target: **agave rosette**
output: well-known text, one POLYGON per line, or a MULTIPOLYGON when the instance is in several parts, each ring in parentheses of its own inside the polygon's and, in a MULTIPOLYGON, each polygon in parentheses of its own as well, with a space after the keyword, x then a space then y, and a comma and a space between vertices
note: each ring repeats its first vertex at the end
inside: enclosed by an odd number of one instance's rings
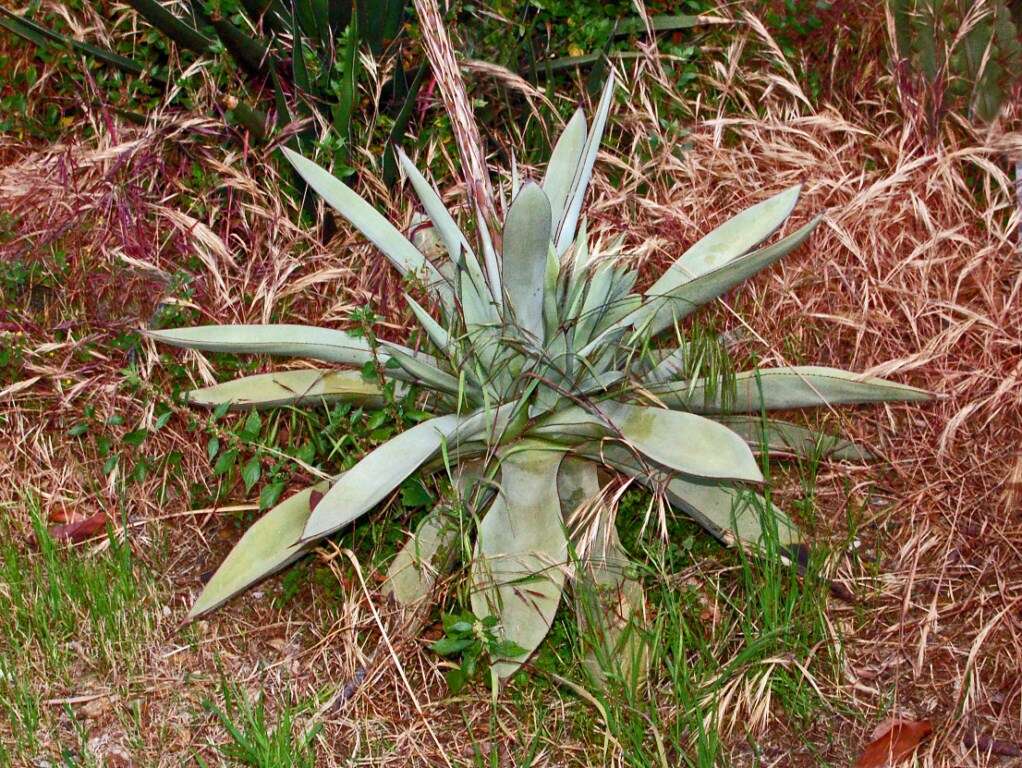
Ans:
MULTIPOLYGON (((446 208, 437 192, 402 153, 400 162, 446 252, 444 263, 433 263, 365 200, 313 162, 284 148, 285 155, 310 186, 377 247, 403 275, 421 279, 439 310, 440 319, 406 296, 431 349, 416 350, 383 341, 375 351, 363 337, 334 329, 289 325, 207 326, 149 333, 158 341, 195 350, 288 355, 348 366, 341 370, 295 371, 245 378, 189 394, 196 404, 259 407, 311 401, 379 399, 380 389, 362 379, 358 369, 376 359, 383 375, 436 393, 429 401, 432 416, 380 445, 345 474, 283 500, 246 532, 199 596, 190 615, 203 614, 299 557, 315 542, 342 529, 381 503, 417 471, 454 471, 457 488, 481 488, 471 567, 473 612, 499 617, 498 633, 523 652, 493 665, 501 679, 515 672, 546 636, 568 581, 584 579, 617 598, 605 612, 596 635, 612 646, 622 643, 630 614, 642 608, 642 592, 605 510, 591 526, 568 526, 569 518, 599 495, 598 467, 635 478, 725 542, 760 547, 766 522, 782 549, 800 540, 795 524, 754 490, 764 480, 753 447, 794 454, 820 449, 855 459, 866 455, 847 441, 758 416, 764 410, 927 399, 927 392, 901 384, 824 367, 767 368, 738 374, 724 387, 717 374, 686 378, 688 345, 664 348, 653 342, 688 315, 805 243, 819 218, 764 246, 797 204, 799 187, 790 188, 747 209, 694 244, 645 292, 635 292, 636 272, 621 265, 620 243, 592 252, 581 211, 614 92, 612 79, 605 87, 591 127, 578 109, 556 143, 542 184, 514 182, 499 236, 478 220, 474 246, 446 208)), ((427 516, 392 563, 386 588, 401 605, 412 606, 429 597, 437 572, 447 566, 459 526, 448 524, 446 506, 427 516)))

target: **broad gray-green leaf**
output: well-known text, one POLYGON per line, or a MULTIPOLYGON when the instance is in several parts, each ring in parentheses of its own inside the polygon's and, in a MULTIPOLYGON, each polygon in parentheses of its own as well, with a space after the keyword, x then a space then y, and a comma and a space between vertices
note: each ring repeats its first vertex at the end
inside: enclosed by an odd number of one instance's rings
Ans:
MULTIPOLYGON (((458 539, 461 533, 457 512, 445 503, 432 509, 419 524, 389 566, 386 580, 382 587, 384 594, 391 595, 405 613, 406 630, 413 633, 420 628, 427 600, 431 596, 438 577, 449 570, 455 558, 458 539)), ((461 499, 467 500, 471 487, 481 478, 482 461, 461 460, 455 470, 454 484, 461 499)))
POLYGON ((579 317, 587 285, 586 275, 590 258, 590 253, 588 244, 587 219, 583 217, 580 224, 571 257, 571 267, 570 271, 566 269, 564 273, 570 275, 565 285, 564 299, 567 310, 564 316, 567 321, 579 317))
POLYGON ((729 220, 705 236, 685 252, 647 291, 647 296, 660 296, 670 293, 674 288, 699 276, 719 268, 757 246, 781 226, 793 210, 798 200, 801 185, 795 185, 768 199, 752 206, 729 220))
POLYGON ((526 651, 521 656, 496 660, 492 666, 499 678, 505 679, 515 672, 535 650, 548 632, 560 601, 564 585, 567 551, 557 487, 557 475, 562 453, 547 450, 535 443, 517 445, 501 459, 501 491, 480 523, 471 573, 473 591, 471 600, 473 612, 480 617, 495 615, 501 619, 496 631, 500 639, 514 642, 526 651))
POLYGON ((405 619, 414 626, 408 627, 413 635, 419 628, 420 623, 417 619, 424 602, 431 596, 438 576, 446 572, 452 563, 454 558, 459 531, 453 511, 448 506, 438 506, 427 514, 420 523, 391 563, 382 590, 385 595, 391 595, 406 613, 405 619))
POLYGON ((596 532, 575 577, 573 595, 585 653, 583 664, 595 683, 603 686, 609 672, 633 687, 643 683, 648 670, 649 649, 641 630, 646 626, 644 590, 638 576, 638 568, 628 557, 619 540, 611 510, 603 509, 596 524, 596 532))
POLYGON ((210 325, 168 330, 146 331, 145 335, 157 341, 178 347, 203 351, 242 354, 262 354, 303 357, 351 365, 361 365, 374 359, 368 341, 340 330, 291 324, 268 325, 210 325))
POLYGON ((452 260, 457 260, 461 252, 468 249, 467 241, 437 192, 410 160, 402 149, 398 149, 399 160, 426 212, 436 228, 452 260))
POLYGON ((826 458, 850 461, 870 461, 875 456, 867 449, 839 436, 818 432, 786 421, 750 416, 733 415, 716 417, 715 419, 740 435, 756 453, 765 448, 769 454, 811 459, 826 458))
POLYGON ((732 545, 737 541, 761 550, 769 547, 768 542, 772 542, 779 548, 785 548, 802 540, 797 527, 780 508, 768 503, 764 497, 751 491, 675 477, 666 486, 667 497, 672 506, 685 512, 714 536, 727 544, 732 545))
POLYGON ((381 347, 387 351, 391 359, 413 378, 432 389, 449 394, 457 395, 459 390, 459 380, 450 374, 411 355, 405 353, 389 342, 380 342, 381 347))
POLYGON ((573 181, 579 169, 586 144, 587 132, 587 124, 583 109, 577 109, 571 118, 554 146, 543 181, 543 189, 550 201, 554 232, 558 229, 564 216, 567 201, 573 181))
POLYGON ((600 498, 596 466, 592 461, 566 456, 562 461, 558 476, 558 491, 566 526, 574 521, 573 537, 576 551, 584 553, 574 575, 572 597, 586 653, 582 661, 594 681, 601 686, 605 683, 607 671, 612 671, 628 683, 635 684, 644 678, 648 662, 648 650, 637 627, 643 626, 645 601, 642 585, 635 576, 635 571, 620 543, 614 524, 612 509, 604 502, 595 509, 596 521, 581 519, 589 516, 575 513, 583 506, 600 498))
POLYGON ((745 441, 739 436, 719 423, 694 414, 611 402, 599 403, 599 416, 575 406, 553 414, 532 430, 533 434, 552 439, 571 437, 590 439, 605 436, 616 436, 655 462, 681 473, 695 477, 762 482, 763 478, 755 458, 745 441))
POLYGON ((544 339, 548 340, 553 338, 561 321, 560 313, 558 284, 560 265, 552 244, 548 243, 548 248, 544 290, 544 339))
POLYGON ((663 355, 643 377, 644 381, 649 384, 664 384, 676 379, 684 371, 685 361, 689 353, 689 344, 685 343, 663 355))
POLYGON ((266 408, 287 405, 341 401, 347 401, 378 408, 382 403, 382 391, 378 385, 365 380, 360 371, 346 371, 294 370, 245 377, 188 392, 186 397, 189 404, 210 407, 229 403, 232 409, 266 408))
POLYGON ((669 477, 660 473, 648 474, 646 470, 627 449, 619 445, 581 445, 577 450, 581 455, 604 462, 637 479, 653 492, 664 490, 671 506, 686 514, 721 542, 729 546, 738 542, 763 550, 763 522, 769 523, 767 529, 782 547, 800 541, 800 535, 796 526, 781 508, 774 505, 767 506, 766 501, 760 494, 711 481, 700 481, 677 476, 669 477))
POLYGON ((331 534, 359 517, 377 504, 438 451, 443 442, 452 441, 459 429, 468 421, 456 415, 446 415, 424 421, 401 433, 372 451, 344 475, 322 499, 311 516, 301 536, 302 543, 307 543, 331 534))
POLYGON ((647 291, 647 301, 630 321, 651 335, 657 334, 693 312, 698 308, 769 266, 802 244, 823 218, 818 216, 797 231, 777 242, 746 255, 732 260, 719 268, 703 274, 687 282, 682 283, 661 295, 653 295, 647 291))
POLYGON ((410 296, 405 293, 405 298, 421 326, 431 341, 443 355, 449 354, 452 347, 451 340, 447 330, 410 296))
POLYGON ((775 410, 831 405, 905 401, 925 401, 932 397, 929 392, 894 382, 827 367, 810 366, 761 369, 737 374, 733 403, 729 393, 720 392, 721 387, 710 387, 705 379, 689 382, 677 382, 652 389, 667 406, 700 413, 743 412, 758 412, 762 409, 775 410), (709 389, 717 389, 710 395, 709 389))
POLYGON ((542 344, 544 337, 543 306, 546 266, 551 233, 551 205, 542 189, 534 183, 527 183, 511 205, 504 224, 502 278, 504 289, 518 326, 533 343, 542 344))
POLYGON ((378 248, 398 270, 402 275, 425 275, 428 286, 443 296, 450 297, 450 287, 434 266, 380 213, 350 188, 319 165, 282 145, 281 150, 309 186, 378 248))
POLYGON ((310 505, 313 493, 322 494, 329 490, 330 482, 325 481, 291 496, 266 513, 247 530, 224 560, 202 591, 188 615, 189 621, 218 607, 231 598, 264 578, 280 570, 303 555, 307 549, 298 541, 311 514, 310 505))
POLYGON ((589 283, 577 322, 573 342, 575 350, 579 350, 587 345, 592 338, 594 329, 607 308, 607 301, 612 285, 614 273, 613 266, 608 263, 604 263, 596 270, 589 283))
POLYGON ((585 146, 565 204, 564 215, 559 228, 555 233, 555 239, 558 256, 562 256, 573 242, 577 225, 588 186, 592 175, 593 169, 612 102, 615 85, 615 78, 612 69, 607 78, 593 121, 592 127, 586 139, 585 146))

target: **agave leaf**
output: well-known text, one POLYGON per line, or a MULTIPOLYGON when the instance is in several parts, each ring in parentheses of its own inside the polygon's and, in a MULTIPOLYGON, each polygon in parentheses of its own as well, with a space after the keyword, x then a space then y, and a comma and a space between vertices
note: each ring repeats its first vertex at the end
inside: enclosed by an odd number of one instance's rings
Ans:
POLYGON ((490 293, 499 309, 503 310, 503 292, 501 280, 501 272, 496 252, 486 219, 480 208, 476 207, 477 231, 490 293))
POLYGON ((475 412, 469 416, 449 415, 439 416, 419 423, 376 448, 345 474, 321 501, 303 531, 302 542, 309 542, 337 531, 373 507, 417 469, 436 455, 443 444, 448 447, 449 455, 463 455, 467 458, 475 457, 480 446, 477 441, 485 438, 494 443, 507 427, 509 419, 518 407, 519 403, 509 403, 499 407, 475 412))
POLYGON ((554 233, 558 256, 563 256, 575 238, 575 233, 585 196, 590 180, 613 97, 615 82, 613 71, 611 71, 605 84, 593 121, 592 127, 586 139, 585 146, 565 204, 564 214, 559 227, 554 233))
POLYGON ((544 316, 544 336, 546 340, 552 339, 557 330, 560 320, 560 314, 558 284, 560 265, 552 244, 548 242, 548 248, 545 275, 543 312, 544 316))
POLYGON ((211 352, 242 354, 265 354, 311 358, 329 362, 353 365, 362 365, 373 360, 371 348, 365 339, 340 330, 298 325, 280 324, 276 325, 212 325, 157 331, 145 331, 146 336, 175 347, 211 352))
POLYGON ((550 439, 578 438, 589 439, 614 435, 655 462, 688 476, 726 480, 762 482, 763 478, 754 455, 741 437, 719 423, 690 413, 611 402, 599 403, 599 415, 575 407, 567 408, 552 415, 533 428, 532 433, 550 439))
POLYGON ((594 328, 594 334, 599 335, 608 329, 616 326, 625 318, 641 307, 643 302, 640 296, 633 294, 629 294, 618 298, 610 298, 604 311, 594 328))
POLYGON ((385 595, 390 595, 403 610, 407 632, 414 635, 421 626, 421 617, 424 604, 432 594, 438 576, 446 572, 453 563, 459 530, 451 509, 445 506, 438 506, 426 515, 390 564, 382 590, 385 595))
POLYGON ((388 351, 391 361, 395 363, 416 381, 421 383, 431 389, 453 395, 458 395, 460 387, 459 380, 450 374, 436 367, 402 351, 388 342, 380 342, 381 347, 388 351))
POLYGON ((249 528, 235 545, 205 586, 189 612, 188 619, 193 619, 218 607, 234 596, 266 577, 280 570, 306 553, 306 548, 297 542, 311 514, 310 504, 313 493, 323 494, 330 488, 330 481, 324 481, 291 496, 266 513, 249 528))
MULTIPOLYGON (((439 575, 445 573, 453 563, 456 553, 456 545, 461 532, 457 513, 448 505, 440 505, 426 515, 390 564, 382 591, 392 596, 405 613, 406 629, 413 634, 420 628, 426 602, 432 593, 439 575)), ((454 481, 459 497, 464 498, 482 475, 482 462, 469 460, 459 463, 454 481)))
POLYGON ((587 221, 584 217, 581 222, 571 256, 571 271, 565 270, 569 275, 564 292, 566 308, 565 320, 571 320, 576 318, 581 310, 582 303, 587 286, 586 274, 590 256, 588 242, 587 221))
POLYGON ((302 177, 317 193, 374 244, 403 275, 425 275, 427 284, 446 301, 451 299, 450 287, 434 266, 381 214, 354 191, 317 164, 286 147, 281 147, 281 151, 302 177))
POLYGON ((701 379, 690 382, 677 382, 651 388, 667 406, 700 413, 749 412, 814 407, 829 405, 905 401, 925 401, 932 397, 931 393, 907 385, 832 368, 815 366, 790 367, 762 369, 737 374, 733 402, 729 392, 723 392, 714 382, 701 379))
POLYGON ((719 416, 715 420, 723 424, 741 436, 756 453, 765 448, 770 455, 792 456, 805 459, 826 458, 850 461, 869 461, 876 457, 867 449, 839 436, 819 432, 785 421, 754 416, 719 416))
POLYGON ((782 225, 794 208, 798 199, 801 185, 795 185, 768 199, 752 206, 715 229, 687 250, 645 293, 649 298, 667 294, 680 285, 702 275, 715 270, 752 249, 767 238, 782 225))
POLYGON ((431 341, 442 354, 449 354, 453 347, 450 336, 446 329, 442 326, 422 307, 409 295, 405 293, 405 298, 421 326, 431 341))
POLYGON ((576 351, 582 348, 592 339, 594 329, 606 310, 607 301, 612 285, 614 272, 612 264, 604 263, 595 273, 589 283, 575 329, 573 344, 576 351))
POLYGON ((768 541, 775 540, 778 546, 783 549, 800 542, 801 538, 797 527, 782 510, 752 491, 675 477, 666 485, 666 496, 672 506, 686 513, 713 535, 726 544, 731 545, 737 541, 760 550, 768 548, 768 541), (768 526, 764 532, 764 523, 768 526))
POLYGON ((301 535, 301 543, 307 543, 331 534, 356 519, 377 504, 439 450, 442 444, 453 439, 461 427, 470 421, 453 414, 437 417, 421 422, 374 449, 340 479, 318 504, 301 535))
POLYGON ((287 371, 245 377, 188 392, 186 396, 189 404, 207 407, 213 407, 227 403, 235 410, 338 401, 348 401, 372 407, 382 406, 382 390, 375 384, 364 379, 360 371, 324 371, 311 369, 287 371))
POLYGON ((468 242, 433 186, 419 171, 403 151, 399 148, 398 153, 399 160, 426 212, 436 228, 451 258, 456 260, 461 251, 469 250, 468 242))
MULTIPOLYGON (((573 578, 573 604, 581 629, 586 651, 583 663, 594 681, 602 687, 606 680, 606 672, 611 670, 630 683, 637 683, 644 677, 648 663, 648 651, 635 625, 643 625, 645 601, 641 583, 632 576, 634 569, 619 541, 610 508, 601 504, 591 542, 578 541, 578 536, 587 534, 581 529, 576 536, 576 548, 585 552, 573 578)), ((562 461, 557 481, 559 498, 566 525, 571 526, 572 519, 581 506, 598 498, 599 488, 596 465, 592 461, 566 456, 562 461)))
POLYGON ((585 444, 576 449, 583 456, 607 464, 635 478, 653 492, 664 491, 671 506, 686 514, 724 544, 730 546, 738 542, 762 550, 764 542, 762 523, 768 521, 772 538, 776 528, 776 538, 782 547, 801 541, 797 527, 777 505, 767 506, 766 499, 754 492, 708 481, 701 481, 678 476, 664 477, 659 473, 650 474, 627 449, 620 445, 606 444, 585 444))
POLYGON ((732 260, 721 267, 681 284, 660 296, 649 296, 647 302, 631 317, 631 322, 650 335, 657 334, 693 312, 698 308, 769 266, 803 243, 823 218, 818 216, 800 229, 777 242, 746 255, 732 260))
POLYGON ((550 201, 553 231, 558 231, 565 213, 565 208, 574 178, 580 166, 585 148, 588 129, 584 111, 580 108, 575 111, 556 143, 549 160, 543 182, 543 189, 550 201))
POLYGON ((668 352, 656 362, 643 378, 646 383, 654 385, 667 383, 677 378, 684 370, 685 360, 689 352, 689 344, 686 343, 668 352))
POLYGON ((533 343, 542 344, 544 337, 543 304, 547 258, 551 234, 551 205, 542 188, 533 183, 527 183, 513 201, 506 217, 503 234, 503 246, 502 281, 509 305, 520 329, 533 343))
POLYGON ((501 619, 496 631, 499 639, 517 644, 525 653, 496 660, 492 668, 500 679, 505 679, 515 672, 535 650, 548 632, 559 604, 564 585, 567 547, 557 489, 557 475, 562 453, 533 442, 517 445, 501 459, 501 491, 480 523, 471 573, 473 588, 471 600, 473 612, 478 616, 496 615, 501 619))

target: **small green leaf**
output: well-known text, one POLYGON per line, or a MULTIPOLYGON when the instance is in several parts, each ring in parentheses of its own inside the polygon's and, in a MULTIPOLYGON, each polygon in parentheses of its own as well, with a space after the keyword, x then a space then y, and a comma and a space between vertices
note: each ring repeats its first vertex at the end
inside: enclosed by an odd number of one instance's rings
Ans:
POLYGON ((219 452, 220 448, 220 439, 214 436, 210 438, 207 442, 206 450, 208 458, 211 462, 219 452))
POLYGON ((274 506, 278 501, 285 487, 284 481, 277 481, 264 486, 259 495, 259 505, 261 510, 267 510, 274 506))
POLYGON ((472 645, 476 640, 470 637, 466 638, 452 638, 446 637, 438 640, 431 644, 430 649, 437 654, 446 656, 458 653, 472 645))
POLYGON ((261 463, 258 457, 253 457, 246 463, 242 469, 241 476, 247 492, 251 490, 260 479, 262 468, 261 463))
POLYGON ((122 439, 125 444, 135 447, 139 446, 147 437, 149 433, 147 429, 143 428, 140 428, 124 435, 122 439))
POLYGON ((405 482, 402 486, 402 493, 401 497, 402 503, 405 507, 410 508, 425 507, 433 503, 433 497, 419 479, 413 479, 405 482))
POLYGON ((67 434, 73 437, 80 437, 88 432, 89 426, 87 423, 78 423, 67 430, 67 434))
POLYGON ((248 416, 240 433, 241 437, 246 440, 251 441, 258 439, 262 426, 262 420, 257 411, 253 410, 248 416))
POLYGON ((447 670, 445 673, 445 678, 449 689, 452 695, 456 695, 463 690, 468 681, 466 674, 459 668, 455 667, 447 670))
POLYGON ((214 474, 217 476, 222 476, 230 473, 234 466, 238 457, 238 449, 232 449, 221 454, 214 466, 214 474))

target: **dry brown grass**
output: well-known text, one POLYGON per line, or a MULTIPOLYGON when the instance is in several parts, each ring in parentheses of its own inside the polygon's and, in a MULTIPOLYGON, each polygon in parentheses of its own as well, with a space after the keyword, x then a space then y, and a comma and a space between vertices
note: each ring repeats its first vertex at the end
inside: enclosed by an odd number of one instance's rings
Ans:
MULTIPOLYGON (((806 186, 795 226, 815 211, 828 211, 811 244, 729 298, 713 314, 721 330, 742 331, 746 351, 766 363, 818 363, 877 373, 933 390, 943 397, 929 406, 869 408, 821 417, 875 447, 887 462, 875 469, 827 465, 819 476, 819 519, 807 522, 815 536, 837 544, 847 531, 846 509, 862 513, 855 557, 837 557, 833 573, 860 597, 855 605, 831 601, 828 614, 847 652, 843 674, 825 693, 862 717, 826 713, 809 735, 835 764, 846 764, 887 710, 934 720, 936 733, 922 760, 933 766, 1004 765, 975 746, 974 736, 1022 745, 1022 513, 1022 346, 1020 220, 1004 157, 1020 153, 1018 135, 949 123, 938 142, 924 142, 900 113, 890 82, 874 63, 830 73, 830 102, 815 110, 753 17, 705 83, 725 96, 719 108, 683 101, 646 61, 624 77, 628 105, 616 108, 609 132, 618 149, 599 164, 591 216, 597 231, 626 232, 639 262, 653 273, 728 215, 798 180, 806 186), (685 137, 666 133, 658 115, 668 102, 693 116, 685 137)), ((376 651, 387 617, 374 615, 371 573, 365 589, 339 552, 319 555, 344 586, 339 602, 301 598, 275 609, 272 584, 189 630, 178 625, 205 572, 237 537, 229 508, 190 510, 189 485, 210 483, 208 462, 183 413, 153 438, 155 453, 182 452, 182 474, 131 485, 100 480, 102 460, 88 444, 65 436, 87 406, 126 417, 125 431, 152 423, 154 399, 167 379, 150 355, 138 360, 145 388, 127 392, 120 370, 132 361, 109 343, 117 334, 147 323, 177 270, 190 272, 194 292, 184 300, 201 321, 343 323, 349 310, 375 295, 393 336, 403 333, 395 279, 348 230, 325 247, 294 225, 264 158, 224 143, 219 124, 167 115, 142 130, 93 121, 95 138, 30 152, 6 142, 0 149, 0 208, 17 216, 17 237, 0 246, 0 258, 48 259, 51 245, 67 251, 66 283, 0 316, 0 332, 18 336, 25 355, 21 378, 0 385, 0 414, 9 448, 0 458, 0 502, 6 515, 21 515, 26 488, 39 493, 45 513, 124 509, 134 547, 155 573, 169 613, 153 623, 137 675, 89 678, 43 684, 48 700, 113 693, 104 707, 75 702, 100 755, 124 749, 126 705, 138 700, 145 743, 133 756, 140 765, 180 765, 225 737, 200 700, 216 694, 219 671, 251 691, 265 690, 272 708, 335 690, 368 666, 366 681, 339 705, 319 713, 321 754, 341 764, 350 753, 373 765, 471 765, 471 739, 522 749, 540 724, 514 722, 528 708, 503 695, 492 711, 481 688, 451 702, 434 657, 407 642, 388 652, 376 651), (187 182, 193 162, 220 179, 214 190, 195 194, 187 182)), ((562 738, 576 719, 603 727, 588 701, 547 690, 517 694, 545 699, 552 743, 542 742, 537 765, 623 762, 613 743, 562 738)), ((781 713, 763 709, 756 691, 738 691, 731 720, 759 713, 760 737, 780 764, 818 764, 812 756, 785 752, 791 738, 781 713)), ((406 225, 412 220, 409 200, 366 175, 362 187, 406 225)), ((46 714, 64 732, 70 726, 58 705, 46 714)), ((733 735, 738 763, 743 763, 739 726, 733 735)), ((190 367, 197 380, 210 374, 202 364, 190 367)))

